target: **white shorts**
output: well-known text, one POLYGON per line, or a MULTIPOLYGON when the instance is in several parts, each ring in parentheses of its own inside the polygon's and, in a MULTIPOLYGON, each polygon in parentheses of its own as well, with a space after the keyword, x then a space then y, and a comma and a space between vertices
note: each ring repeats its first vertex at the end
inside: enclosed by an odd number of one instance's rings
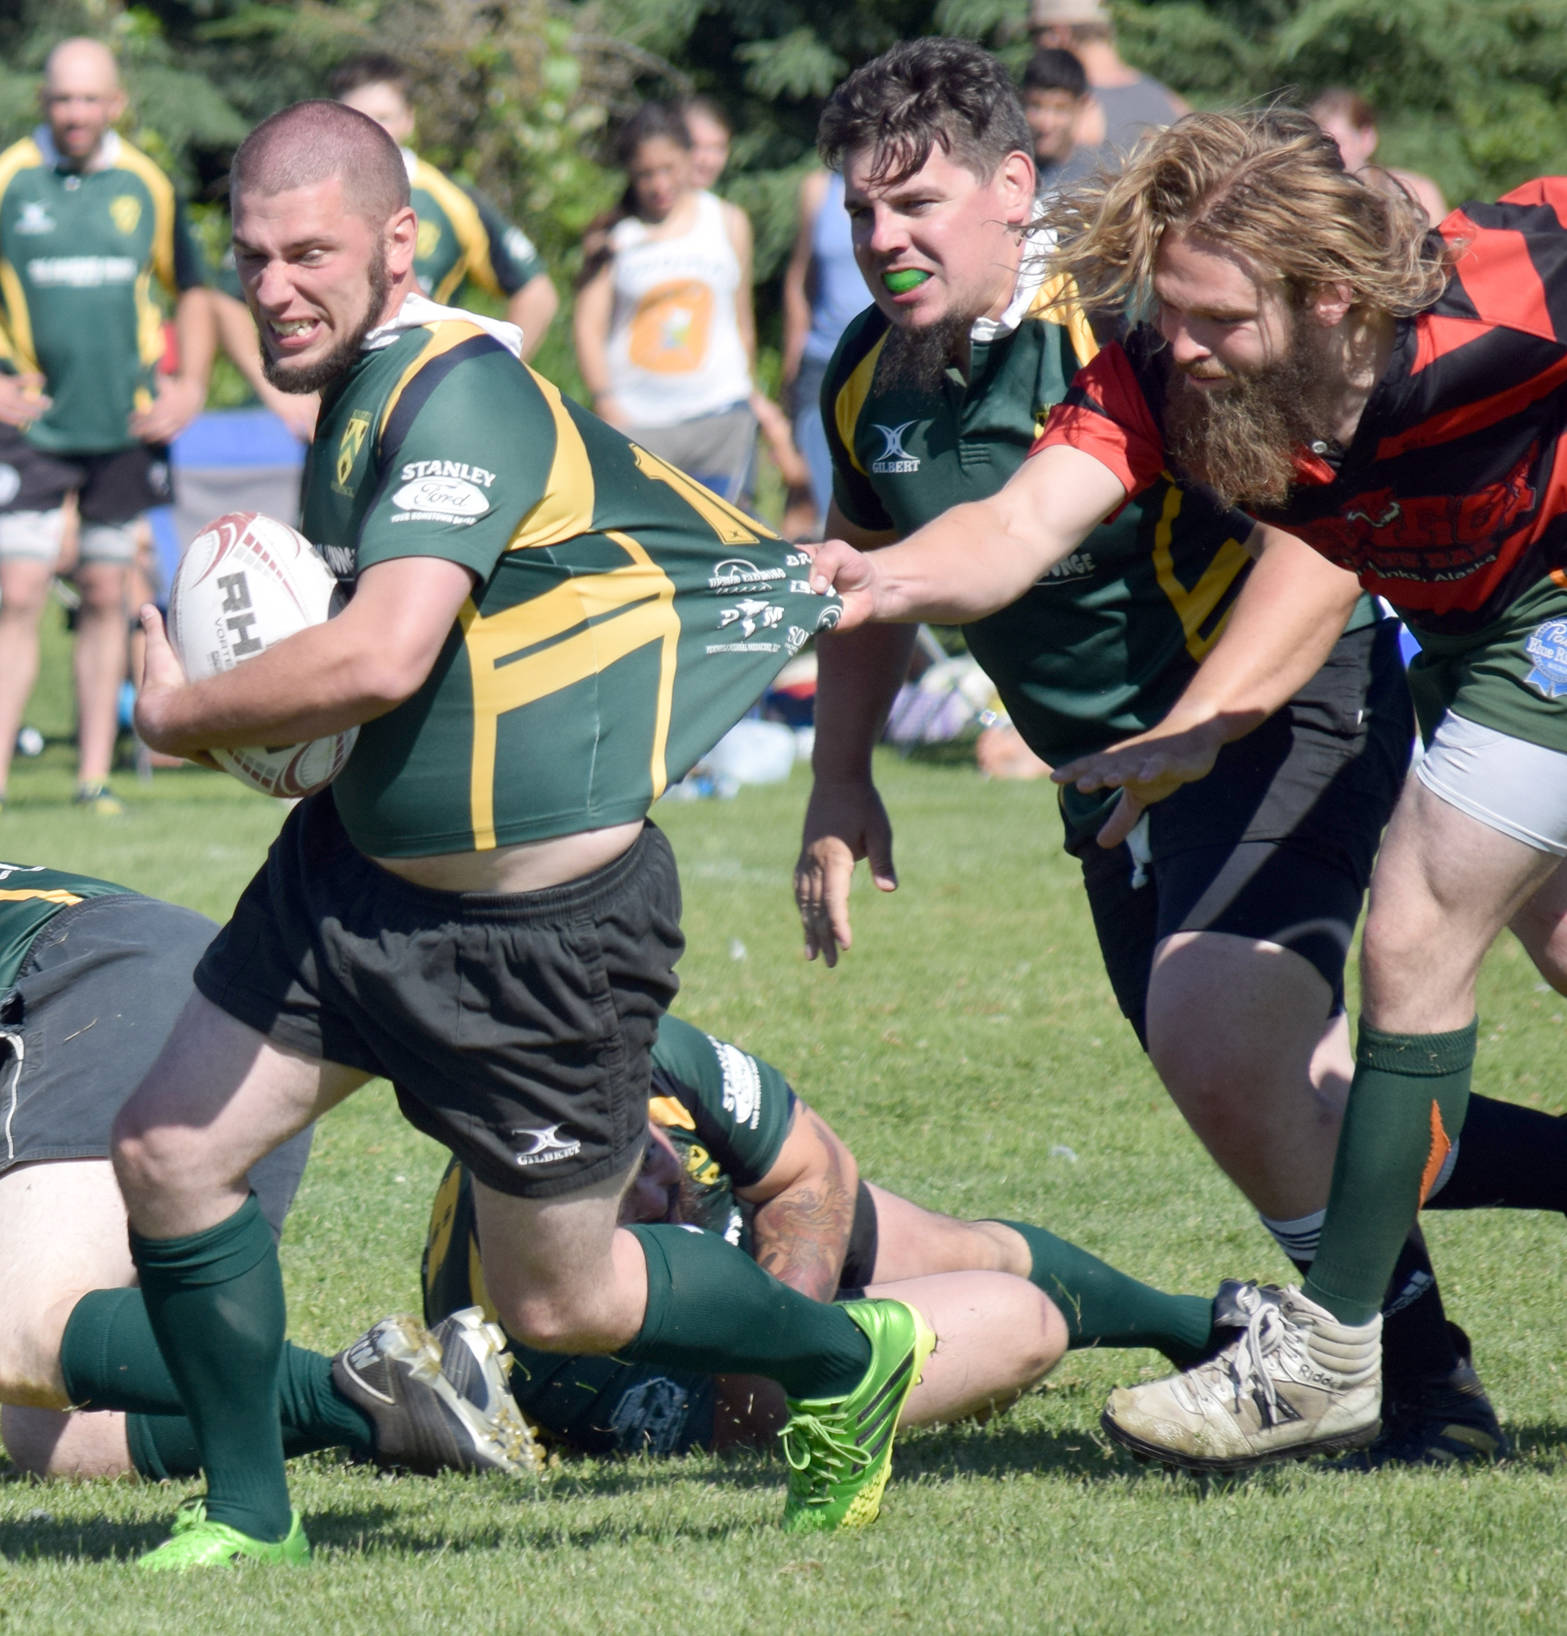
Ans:
POLYGON ((1567 755, 1477 724, 1449 711, 1444 715, 1413 772, 1434 795, 1479 822, 1534 849, 1557 856, 1567 856, 1567 755))

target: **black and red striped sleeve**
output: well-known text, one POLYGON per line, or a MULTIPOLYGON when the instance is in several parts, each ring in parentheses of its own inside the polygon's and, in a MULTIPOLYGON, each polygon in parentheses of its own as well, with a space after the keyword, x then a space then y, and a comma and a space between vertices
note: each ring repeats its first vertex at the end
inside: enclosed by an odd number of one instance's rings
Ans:
POLYGON ((1030 454, 1058 443, 1090 454, 1113 472, 1132 496, 1159 480, 1165 465, 1164 440, 1132 361, 1121 345, 1111 343, 1078 372, 1064 400, 1053 408, 1030 454))

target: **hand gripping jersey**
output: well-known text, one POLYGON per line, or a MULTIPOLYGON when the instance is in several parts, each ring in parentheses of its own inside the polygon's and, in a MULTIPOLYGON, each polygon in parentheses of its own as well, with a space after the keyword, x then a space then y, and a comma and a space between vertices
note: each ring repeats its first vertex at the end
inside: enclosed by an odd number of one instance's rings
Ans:
POLYGON ((52 406, 27 429, 28 440, 45 451, 79 454, 109 452, 135 445, 127 423, 133 411, 150 405, 156 366, 164 351, 163 319, 150 290, 155 277, 172 296, 207 282, 203 261, 170 181, 148 157, 109 131, 91 168, 81 172, 65 168, 44 126, 0 155, 0 364, 19 373, 41 372, 52 406))
POLYGON ((0 862, 0 994, 12 985, 36 934, 58 913, 89 898, 112 896, 136 896, 128 888, 93 878, 43 867, 0 862))
MULTIPOLYGON (((996 684, 1015 723, 1031 747, 1047 761, 1060 762, 1151 726, 1165 714, 1218 634, 1251 562, 1242 546, 1250 523, 1162 480, 1102 525, 1015 604, 964 629, 971 650, 996 684)), ((1052 406, 1060 402, 1080 364, 1094 357, 1098 345, 1074 303, 1057 304, 1060 282, 1043 283, 1027 258, 1012 304, 1002 318, 973 326, 969 379, 950 369, 937 386, 887 384, 878 366, 894 339, 887 319, 873 306, 850 326, 829 368, 822 392, 822 411, 834 465, 834 498, 847 520, 861 529, 905 535, 955 505, 996 493, 1021 465, 1052 406)))
POLYGON ((491 848, 633 821, 723 735, 816 631, 837 622, 838 601, 810 593, 805 555, 573 404, 516 359, 517 330, 410 297, 396 319, 367 338, 366 350, 324 404, 306 471, 303 529, 341 579, 392 558, 431 555, 469 567, 477 582, 424 685, 407 702, 362 727, 354 754, 331 790, 349 836, 368 855, 407 856, 491 848))
MULTIPOLYGON (((1422 636, 1460 638, 1498 624, 1520 598, 1537 598, 1567 565, 1567 392, 1567 179, 1549 178, 1527 184, 1495 204, 1465 204, 1438 228, 1455 257, 1446 289, 1430 308, 1398 322, 1393 355, 1366 404, 1352 444, 1339 454, 1298 454, 1298 485, 1284 507, 1257 515, 1300 535, 1329 559, 1355 572, 1366 589, 1386 597, 1422 636)), ((1149 331, 1140 330, 1090 363, 1045 428, 1040 444, 1067 443, 1100 458, 1134 493, 1160 481, 1165 459, 1161 416, 1170 364, 1149 331)))
POLYGON ((437 302, 449 302, 467 282, 495 296, 510 296, 545 269, 535 247, 522 229, 505 221, 484 197, 458 184, 405 148, 404 157, 410 183, 411 201, 419 222, 414 272, 423 292, 437 302))
MULTIPOLYGON (((682 1159, 687 1178, 682 1203, 683 1218, 750 1250, 748 1209, 732 1190, 759 1181, 772 1169, 788 1133, 796 1099, 782 1075, 769 1064, 666 1014, 654 1045, 650 1117, 664 1129, 682 1159)), ((510 1383, 523 1412, 544 1432, 587 1452, 672 1452, 702 1444, 711 1425, 711 1379, 621 1364, 612 1358, 563 1356, 534 1351, 511 1341, 514 1363, 510 1383)), ((454 1159, 442 1177, 432 1208, 422 1266, 425 1314, 429 1323, 476 1303, 494 1319, 480 1264, 471 1177, 454 1159)))

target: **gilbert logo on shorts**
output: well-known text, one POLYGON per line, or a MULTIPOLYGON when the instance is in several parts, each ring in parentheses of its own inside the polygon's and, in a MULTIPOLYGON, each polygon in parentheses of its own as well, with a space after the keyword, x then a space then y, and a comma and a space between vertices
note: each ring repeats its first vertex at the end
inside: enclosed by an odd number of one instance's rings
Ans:
POLYGON ((580 1153, 582 1145, 579 1139, 561 1135, 561 1123, 540 1127, 514 1127, 506 1133, 513 1147, 513 1161, 519 1167, 527 1167, 563 1161, 580 1153))

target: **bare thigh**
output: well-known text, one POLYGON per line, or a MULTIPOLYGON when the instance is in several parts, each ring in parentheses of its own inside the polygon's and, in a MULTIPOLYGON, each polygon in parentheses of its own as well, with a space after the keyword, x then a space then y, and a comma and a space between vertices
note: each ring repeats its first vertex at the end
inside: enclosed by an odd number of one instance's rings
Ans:
POLYGON ((524 1343, 547 1351, 609 1352, 633 1339, 643 1324, 647 1297, 646 1263, 638 1239, 617 1227, 620 1202, 636 1170, 635 1163, 620 1176, 555 1199, 527 1199, 501 1193, 475 1180, 473 1190, 480 1251, 486 1286, 507 1330, 524 1343))
POLYGON ((248 1172, 255 1163, 365 1083, 370 1075, 342 1065, 322 1062, 278 1046, 197 994, 188 1002, 155 1064, 118 1114, 114 1129, 114 1161, 132 1227, 147 1237, 168 1239, 208 1229, 232 1214, 249 1192, 248 1172))
POLYGON ((1411 1034, 1445 1032, 1464 1027, 1474 1016, 1476 978, 1482 958, 1500 931, 1548 886, 1553 894, 1561 859, 1500 832, 1441 799, 1417 779, 1410 779, 1391 822, 1375 869, 1362 947, 1363 1015, 1377 1029, 1411 1034))
POLYGON ((135 1275, 127 1244, 125 1210, 110 1162, 106 1159, 20 1165, 0 1176, 0 1286, 5 1292, 5 1320, 0 1325, 0 1401, 60 1409, 67 1403, 59 1365, 60 1340, 72 1307, 90 1290, 134 1285, 135 1275))

